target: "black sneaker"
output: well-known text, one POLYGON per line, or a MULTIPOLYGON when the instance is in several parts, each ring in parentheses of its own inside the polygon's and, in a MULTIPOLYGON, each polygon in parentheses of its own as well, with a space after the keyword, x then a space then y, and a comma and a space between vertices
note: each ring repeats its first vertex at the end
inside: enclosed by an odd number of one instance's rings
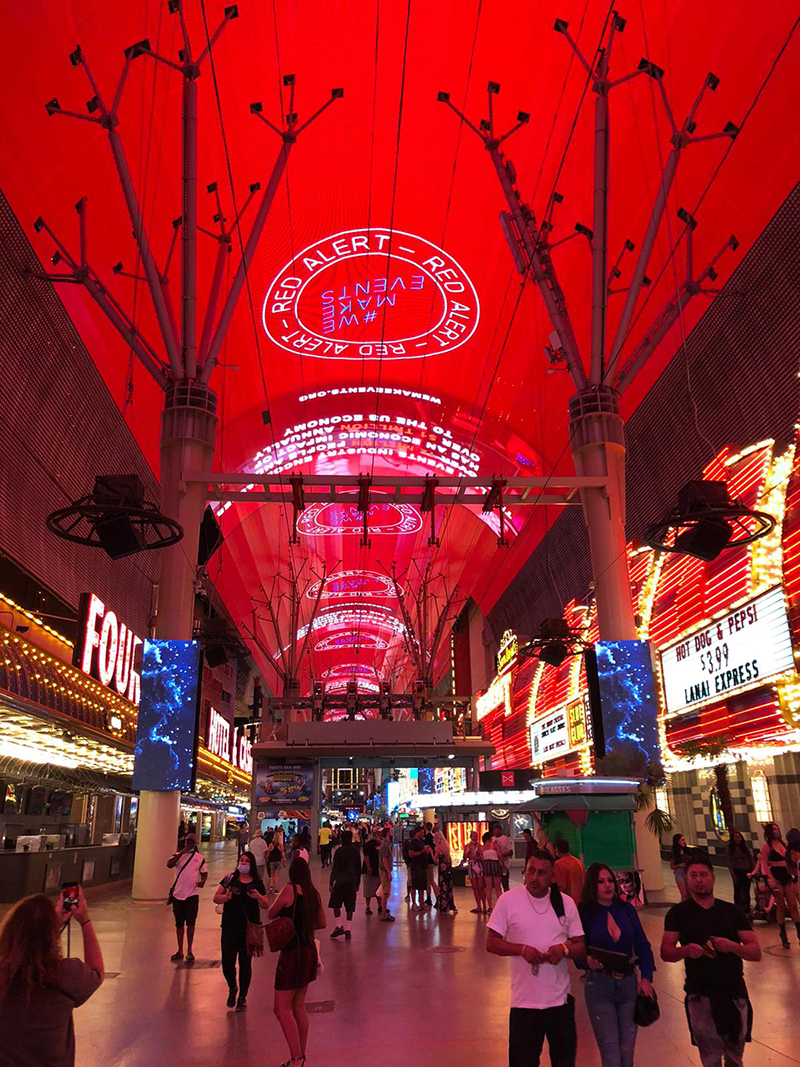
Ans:
POLYGON ((237 1012, 241 1012, 245 1011, 247 1006, 245 997, 240 997, 236 1003, 235 1010, 237 1012))
POLYGON ((347 930, 343 932, 346 940, 351 940, 351 930, 347 930))
POLYGON ((372 915, 373 913, 371 908, 367 907, 365 913, 367 915, 372 915))
POLYGON ((426 899, 425 902, 425 906, 429 908, 433 907, 432 902, 430 899, 426 899))
POLYGON ((236 1003, 237 990, 234 988, 230 989, 226 1004, 227 1008, 233 1008, 236 1003))
POLYGON ((331 939, 333 939, 342 936, 345 932, 343 927, 337 926, 330 935, 331 939))
POLYGON ((383 908, 379 903, 377 910, 377 911, 380 916, 383 912, 383 908))

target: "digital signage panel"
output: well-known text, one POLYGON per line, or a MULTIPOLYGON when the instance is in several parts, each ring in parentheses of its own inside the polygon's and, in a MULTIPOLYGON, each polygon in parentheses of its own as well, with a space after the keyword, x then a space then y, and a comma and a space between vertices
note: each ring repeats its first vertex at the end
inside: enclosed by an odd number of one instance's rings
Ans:
POLYGON ((592 657, 596 663, 596 684, 589 687, 597 698, 592 704, 595 729, 595 748, 598 756, 624 754, 644 765, 660 758, 655 681, 648 641, 597 642, 594 647, 594 657, 587 656, 587 669, 591 678, 592 657))
POLYGON ((133 779, 134 790, 172 790, 191 791, 194 786, 196 754, 198 699, 200 684, 200 644, 196 641, 146 640, 141 675, 141 699, 139 708, 133 779))

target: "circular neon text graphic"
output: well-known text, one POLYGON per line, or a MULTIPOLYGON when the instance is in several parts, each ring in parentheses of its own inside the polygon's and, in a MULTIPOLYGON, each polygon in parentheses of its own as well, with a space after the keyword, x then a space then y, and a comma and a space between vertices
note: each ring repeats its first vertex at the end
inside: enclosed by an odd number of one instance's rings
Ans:
POLYGON ((307 598, 324 600, 331 599, 346 599, 352 596, 369 596, 383 598, 396 599, 397 595, 391 578, 378 572, 366 570, 344 570, 336 572, 324 580, 324 587, 320 593, 321 581, 314 583, 306 592, 307 598))
POLYGON ((316 652, 329 651, 337 651, 343 649, 383 650, 388 649, 389 645, 385 639, 375 634, 353 630, 332 634, 324 637, 316 643, 315 648, 316 652))
MULTIPOLYGON (((313 504, 307 507, 299 517, 297 525, 298 532, 305 536, 320 536, 332 534, 359 536, 363 535, 363 516, 357 509, 356 504, 330 503, 313 504)), ((421 529, 422 521, 420 513, 413 505, 386 502, 370 504, 368 515, 369 535, 404 534, 413 533, 421 529)))
POLYGON ((475 331, 481 313, 475 288, 463 268, 451 255, 425 239, 409 233, 378 228, 340 232, 306 247, 275 277, 268 290, 263 305, 263 327, 272 342, 294 354, 337 360, 392 359, 422 358, 452 351, 465 343, 475 331))

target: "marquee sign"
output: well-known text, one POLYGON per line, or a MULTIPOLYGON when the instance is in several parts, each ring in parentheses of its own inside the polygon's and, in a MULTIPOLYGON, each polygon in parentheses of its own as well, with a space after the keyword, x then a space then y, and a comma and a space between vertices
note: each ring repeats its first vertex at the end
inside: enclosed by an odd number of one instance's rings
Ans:
POLYGON ((111 688, 137 706, 140 700, 141 682, 138 666, 143 641, 124 623, 120 622, 116 613, 110 609, 93 593, 84 593, 80 600, 78 622, 78 633, 73 652, 73 664, 105 686, 111 688))
POLYGON ((452 351, 465 343, 476 330, 480 314, 478 296, 466 272, 450 254, 425 239, 409 233, 382 228, 343 231, 308 246, 283 268, 268 288, 263 307, 263 325, 272 343, 294 354, 336 360, 384 360, 418 358, 452 351))
POLYGON ((585 746, 590 740, 590 735, 587 716, 586 701, 584 697, 580 697, 544 716, 530 725, 531 754, 533 762, 541 762, 585 746))
POLYGON ((388 649, 389 645, 387 641, 378 635, 367 631, 353 630, 347 630, 328 635, 320 639, 315 646, 315 651, 320 652, 354 648, 382 650, 388 649))
POLYGON ((252 748, 249 740, 243 731, 235 731, 228 720, 223 717, 212 705, 209 709, 206 742, 208 750, 233 766, 247 773, 251 773, 253 764, 252 757, 252 748))
POLYGON ((783 590, 781 586, 777 586, 723 616, 661 652, 661 666, 667 712, 674 714, 726 697, 758 685, 794 667, 794 658, 783 590))

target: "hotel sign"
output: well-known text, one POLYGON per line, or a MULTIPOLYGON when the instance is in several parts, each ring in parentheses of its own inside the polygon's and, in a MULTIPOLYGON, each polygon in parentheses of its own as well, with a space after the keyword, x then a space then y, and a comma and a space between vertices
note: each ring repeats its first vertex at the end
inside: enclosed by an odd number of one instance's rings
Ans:
POLYGON ((475 702, 476 718, 479 721, 498 708, 504 707, 504 714, 509 715, 511 711, 511 693, 512 677, 510 673, 495 678, 485 693, 479 696, 475 702))
POLYGON ((673 715, 711 702, 720 700, 761 684, 794 667, 794 659, 783 589, 779 586, 742 605, 661 652, 660 657, 667 713, 673 715))
POLYGON ((108 688, 111 688, 137 706, 140 700, 141 680, 137 666, 141 659, 142 640, 94 593, 86 593, 81 596, 78 621, 78 634, 73 653, 73 664, 108 688))
POLYGON ((236 732, 228 721, 212 705, 209 709, 206 742, 208 750, 215 755, 239 769, 247 773, 252 773, 252 757, 251 744, 243 731, 236 732))

